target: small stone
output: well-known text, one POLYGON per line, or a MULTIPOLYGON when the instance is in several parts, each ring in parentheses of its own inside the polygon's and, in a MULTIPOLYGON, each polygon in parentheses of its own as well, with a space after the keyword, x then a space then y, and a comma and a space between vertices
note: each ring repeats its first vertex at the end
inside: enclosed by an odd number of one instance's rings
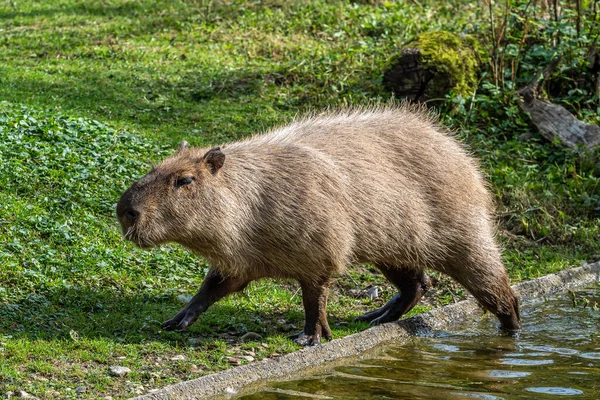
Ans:
POLYGON ((227 359, 231 365, 237 366, 242 364, 240 358, 234 357, 227 357, 227 359))
POLYGON ((242 356, 240 357, 248 362, 253 362, 255 360, 254 357, 253 357, 249 355, 244 355, 246 356, 242 356))
POLYGON ((188 294, 180 294, 182 295, 178 295, 177 298, 178 301, 184 304, 186 304, 190 302, 193 296, 192 296, 188 294))
POLYGON ((261 335, 254 332, 247 332, 247 333, 242 336, 241 336, 240 340, 245 341, 250 341, 263 339, 261 335))
POLYGON ((290 330, 294 329, 296 328, 292 325, 294 324, 288 324, 286 320, 282 319, 281 319, 277 321, 277 327, 281 330, 289 331, 290 330))
POLYGON ((280 357, 280 354, 276 353, 271 353, 273 354, 269 355, 269 358, 272 358, 270 359, 280 357))
POLYGON ((269 349, 270 346, 266 343, 261 343, 260 345, 264 348, 269 349))
POLYGON ((16 397, 18 397, 30 399, 37 399, 36 397, 26 392, 27 391, 22 391, 18 391, 16 397))
POLYGON ((248 350, 244 350, 243 353, 243 354, 255 357, 256 355, 257 354, 253 351, 248 350))
POLYGON ((377 299, 379 296, 379 288, 376 286, 374 286, 366 290, 366 297, 370 299, 371 300, 377 299))
POLYGON ((347 293, 349 296, 357 298, 362 296, 363 295, 363 291, 359 289, 349 289, 347 293))
POLYGON ((85 393, 87 391, 87 387, 85 386, 78 386, 80 387, 76 387, 75 390, 76 393, 85 393))
POLYGON ((9 391, 7 392, 6 393, 6 397, 9 398, 14 396, 14 392, 13 391, 9 391))
POLYGON ((106 396, 102 398, 105 400, 113 400, 113 397, 111 396, 106 396))
POLYGON ((170 358, 171 361, 182 361, 186 359, 187 358, 183 355, 181 354, 170 358))
POLYGON ((122 360, 126 359, 126 356, 121 356, 117 357, 118 360, 122 360))
POLYGON ((110 375, 117 377, 123 377, 130 373, 131 371, 129 368, 120 366, 111 366, 109 370, 110 375))
POLYGON ((294 324, 288 324, 286 328, 289 331, 297 331, 299 328, 294 324))

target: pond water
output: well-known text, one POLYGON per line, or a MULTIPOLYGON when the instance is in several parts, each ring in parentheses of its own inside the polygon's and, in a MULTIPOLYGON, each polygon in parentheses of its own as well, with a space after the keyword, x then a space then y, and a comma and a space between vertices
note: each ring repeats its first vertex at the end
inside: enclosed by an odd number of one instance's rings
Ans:
POLYGON ((579 399, 600 399, 600 311, 592 305, 600 303, 600 290, 596 288, 576 292, 577 303, 569 295, 525 305, 522 310, 523 330, 516 338, 499 335, 494 319, 486 318, 476 326, 460 332, 440 333, 413 339, 407 344, 386 347, 366 358, 355 360, 328 373, 302 379, 272 383, 255 393, 238 398, 246 400, 299 399, 546 399, 573 397, 579 399))

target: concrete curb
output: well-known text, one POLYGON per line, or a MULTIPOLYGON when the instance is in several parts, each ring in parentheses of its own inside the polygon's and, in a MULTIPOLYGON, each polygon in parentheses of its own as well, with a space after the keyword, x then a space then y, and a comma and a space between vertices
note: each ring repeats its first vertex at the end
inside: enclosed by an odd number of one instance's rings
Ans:
MULTIPOLYGON (((317 346, 303 349, 275 359, 268 359, 169 386, 152 393, 134 398, 139 400, 188 399, 201 399, 209 397, 230 395, 236 393, 244 387, 251 384, 274 380, 281 380, 294 374, 295 379, 307 373, 314 373, 318 370, 340 363, 344 358, 351 357, 386 343, 402 343, 417 334, 424 334, 434 330, 451 329, 480 317, 482 312, 473 297, 463 301, 424 313, 408 319, 373 327, 361 332, 317 346)), ((600 280, 600 261, 542 277, 513 286, 522 301, 535 301, 549 295, 568 291, 600 280)))

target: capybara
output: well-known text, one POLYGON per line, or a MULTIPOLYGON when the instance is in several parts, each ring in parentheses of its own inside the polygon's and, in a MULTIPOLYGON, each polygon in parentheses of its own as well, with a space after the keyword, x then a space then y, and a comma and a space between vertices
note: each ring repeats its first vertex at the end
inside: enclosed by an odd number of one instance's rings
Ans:
POLYGON ((293 278, 300 283, 305 313, 304 330, 291 338, 301 345, 317 344, 321 338, 332 339, 326 313, 328 289, 333 277, 352 264, 373 263, 400 291, 386 305, 356 318, 376 324, 397 320, 418 302, 427 289, 429 280, 425 273, 428 268, 446 273, 460 283, 488 310, 496 315, 504 329, 510 331, 520 329, 518 300, 511 288, 494 235, 492 200, 476 162, 456 139, 422 108, 402 105, 340 110, 298 120, 284 127, 240 141, 211 148, 190 148, 184 141, 176 153, 159 164, 124 193, 117 206, 117 214, 125 237, 143 249, 173 241, 206 258, 211 267, 199 291, 184 309, 163 325, 166 330, 182 330, 189 326, 212 304, 230 293, 243 290, 251 281, 262 278, 293 278))

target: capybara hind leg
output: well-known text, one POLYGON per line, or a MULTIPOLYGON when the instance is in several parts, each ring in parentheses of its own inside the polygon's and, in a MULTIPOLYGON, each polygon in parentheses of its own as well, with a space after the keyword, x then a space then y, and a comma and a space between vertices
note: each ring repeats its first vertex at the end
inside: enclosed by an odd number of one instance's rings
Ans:
POLYGON ((226 278, 222 277, 215 269, 211 269, 207 274, 199 291, 186 306, 174 317, 163 324, 163 329, 168 330, 183 330, 194 323, 198 319, 199 315, 206 311, 212 304, 231 293, 243 290, 250 281, 230 277, 226 278))
POLYGON ((369 322, 374 325, 398 320, 403 315, 409 311, 417 304, 428 289, 430 285, 429 277, 422 271, 416 271, 404 268, 400 268, 383 264, 375 265, 381 270, 385 277, 399 289, 400 293, 393 296, 391 300, 384 306, 378 309, 369 312, 357 318, 357 321, 369 322))
POLYGON ((326 310, 329 286, 330 283, 328 279, 326 282, 320 285, 316 285, 313 283, 301 283, 303 301, 303 305, 305 310, 305 325, 303 331, 289 338, 301 346, 312 346, 320 343, 320 339, 324 338, 328 340, 332 340, 332 336, 327 319, 326 310))

